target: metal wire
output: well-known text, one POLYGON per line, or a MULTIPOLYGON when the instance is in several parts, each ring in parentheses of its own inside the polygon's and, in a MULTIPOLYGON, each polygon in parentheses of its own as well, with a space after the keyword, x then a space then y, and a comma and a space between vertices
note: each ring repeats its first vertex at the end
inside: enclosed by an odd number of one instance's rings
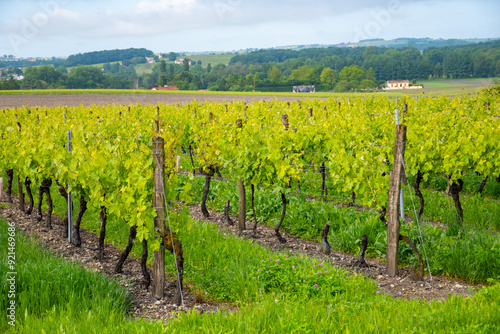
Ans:
MULTIPOLYGON (((418 216, 416 210, 415 204, 411 190, 411 189, 408 183, 408 188, 410 195, 410 199, 411 199, 415 217, 415 220, 417 224, 420 239, 424 253, 424 255, 428 269, 430 278, 431 281, 432 279, 432 275, 425 247, 421 230, 418 216)), ((398 151, 401 156, 402 163, 406 178, 408 178, 408 173, 407 175, 406 167, 402 153, 400 148, 398 144, 398 151)))

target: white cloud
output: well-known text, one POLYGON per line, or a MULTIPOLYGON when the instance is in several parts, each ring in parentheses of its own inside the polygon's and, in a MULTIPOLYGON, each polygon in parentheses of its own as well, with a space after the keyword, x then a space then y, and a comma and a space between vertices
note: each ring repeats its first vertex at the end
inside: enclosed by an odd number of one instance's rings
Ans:
MULTIPOLYGON (((50 14, 46 23, 38 27, 36 34, 23 44, 19 55, 49 55, 57 49, 59 56, 103 48, 134 47, 146 47, 155 51, 230 50, 251 47, 267 47, 291 44, 322 44, 355 41, 361 31, 372 29, 370 34, 365 34, 369 38, 428 37, 440 38, 498 37, 500 33, 500 22, 495 16, 500 10, 500 0, 385 0, 381 1, 365 0, 337 1, 318 0, 309 3, 302 0, 110 0, 65 0, 64 4, 50 14), (376 16, 378 12, 385 11, 394 3, 400 3, 400 11, 391 15, 388 20, 376 16)), ((0 0, 0 53, 10 53, 7 36, 13 33, 21 35, 27 21, 33 21, 33 16, 43 11, 41 3, 60 0, 30 0, 4 3, 0 0)))
POLYGON ((197 5, 196 0, 141 0, 136 6, 134 11, 138 14, 142 14, 161 13, 165 12, 169 13, 173 12, 177 13, 181 13, 192 10, 197 5))

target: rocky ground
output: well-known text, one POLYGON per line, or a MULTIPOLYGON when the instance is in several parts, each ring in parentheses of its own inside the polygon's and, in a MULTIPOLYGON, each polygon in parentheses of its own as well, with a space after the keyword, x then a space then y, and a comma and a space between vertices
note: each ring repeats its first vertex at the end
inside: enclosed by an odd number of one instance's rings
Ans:
MULTIPOLYGON (((14 204, 0 205, 0 216, 7 220, 16 222, 19 230, 34 236, 45 246, 69 261, 80 264, 89 269, 101 272, 114 279, 131 292, 134 297, 134 304, 131 310, 133 316, 151 319, 170 319, 175 316, 175 312, 182 312, 195 308, 199 313, 216 312, 220 308, 229 311, 237 311, 236 306, 206 299, 203 292, 193 290, 193 286, 186 284, 184 291, 184 306, 174 306, 173 298, 176 285, 175 277, 166 276, 165 297, 161 300, 156 300, 151 293, 151 287, 147 291, 141 286, 142 276, 139 259, 131 254, 124 265, 122 274, 114 273, 114 268, 122 251, 106 243, 105 248, 105 259, 101 261, 95 258, 97 252, 98 236, 85 230, 81 230, 82 247, 76 247, 68 243, 66 238, 62 237, 63 231, 62 220, 54 215, 52 219, 53 229, 48 231, 43 228, 44 220, 37 224, 35 215, 28 216, 19 210, 17 198, 13 196, 14 204)), ((221 230, 236 234, 243 238, 251 239, 255 242, 274 251, 285 252, 292 254, 301 254, 320 259, 342 267, 354 273, 360 273, 375 280, 380 290, 397 298, 412 299, 416 298, 428 300, 437 299, 444 300, 451 294, 465 296, 481 287, 456 280, 443 277, 430 278, 427 274, 421 282, 413 279, 409 269, 402 268, 398 277, 386 276, 384 263, 373 259, 366 259, 368 266, 360 267, 355 256, 333 251, 328 257, 319 253, 320 244, 313 241, 307 241, 282 232, 283 237, 288 241, 283 244, 278 242, 273 229, 259 224, 255 235, 251 229, 254 222, 247 221, 247 229, 240 234, 236 225, 231 226, 226 223, 223 214, 210 210, 210 218, 204 219, 199 206, 190 206, 191 216, 196 220, 217 224, 221 230)), ((231 217, 234 222, 237 217, 231 217)))

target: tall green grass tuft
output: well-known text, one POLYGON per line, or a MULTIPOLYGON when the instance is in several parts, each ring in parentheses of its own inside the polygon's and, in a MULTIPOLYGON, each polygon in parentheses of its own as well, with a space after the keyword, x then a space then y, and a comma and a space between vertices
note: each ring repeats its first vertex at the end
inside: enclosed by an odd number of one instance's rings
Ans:
MULTIPOLYGON (((424 216, 444 217, 441 221, 448 222, 446 230, 425 220, 421 223, 422 239, 420 238, 418 226, 414 223, 401 225, 401 233, 408 236, 417 246, 424 257, 422 241, 427 254, 432 273, 461 278, 476 283, 500 278, 500 246, 496 227, 500 222, 500 204, 499 200, 481 198, 477 196, 463 198, 466 222, 463 228, 457 229, 456 214, 452 199, 425 189, 426 205, 424 216), (498 212, 498 217, 491 216, 498 212)), ((287 212, 282 228, 288 232, 300 237, 319 241, 322 228, 327 221, 330 225, 329 241, 334 249, 356 255, 360 249, 362 235, 367 235, 369 242, 366 255, 370 257, 385 257, 387 245, 387 228, 379 219, 379 214, 373 210, 356 211, 352 208, 344 208, 320 201, 308 201, 303 194, 288 196, 287 212)), ((263 189, 257 189, 255 196, 255 203, 258 221, 274 227, 280 219, 282 205, 279 197, 263 189)), ((226 198, 233 203, 238 202, 238 189, 233 183, 213 180, 207 204, 215 210, 223 211, 226 198)), ((418 260, 409 246, 400 242, 399 259, 402 265, 415 265, 418 260)), ((193 200, 197 204, 201 200, 202 178, 195 178, 192 182, 194 187, 193 200)), ((406 210, 410 215, 413 210, 410 194, 405 188, 406 210)), ((253 219, 250 202, 247 202, 247 219, 253 219)), ((237 205, 233 205, 231 214, 237 214, 237 205)))
POLYGON ((118 283, 109 280, 98 273, 89 271, 78 265, 67 262, 38 245, 33 239, 16 232, 15 270, 16 293, 15 291, 16 323, 14 328, 7 323, 6 311, 10 300, 7 292, 9 288, 5 273, 13 271, 8 268, 7 245, 7 225, 5 221, 0 221, 0 270, 1 274, 0 289, 0 331, 9 329, 18 332, 32 333, 37 332, 42 328, 48 333, 61 332, 59 328, 76 329, 76 324, 83 326, 88 321, 95 322, 92 326, 88 324, 89 328, 99 329, 99 324, 117 323, 123 320, 132 300, 131 295, 121 289, 118 283), (47 327, 38 327, 45 323, 47 327))

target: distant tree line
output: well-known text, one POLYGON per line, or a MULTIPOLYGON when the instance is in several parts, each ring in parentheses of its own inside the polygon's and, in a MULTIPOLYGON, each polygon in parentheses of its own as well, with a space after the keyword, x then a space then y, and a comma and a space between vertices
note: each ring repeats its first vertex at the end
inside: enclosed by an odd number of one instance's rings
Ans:
POLYGON ((137 57, 144 59, 144 57, 152 57, 155 55, 152 51, 142 48, 139 49, 135 48, 128 48, 130 49, 116 50, 108 50, 82 53, 74 55, 70 55, 67 59, 65 63, 65 67, 72 67, 80 65, 89 65, 103 63, 108 63, 127 60, 130 60, 137 57))
MULTIPOLYGON (((14 84, 4 80, 0 87, 10 87, 2 89, 68 88, 97 88, 150 89, 155 86, 174 85, 183 90, 193 90, 206 89, 216 91, 291 91, 293 85, 315 85, 317 91, 335 91, 340 92, 377 89, 385 84, 386 80, 406 79, 413 82, 418 79, 441 78, 459 78, 500 76, 500 41, 458 46, 432 47, 421 51, 413 47, 407 47, 395 49, 382 47, 330 48, 303 49, 299 51, 287 50, 262 50, 234 56, 227 66, 222 64, 202 66, 201 62, 190 65, 186 57, 183 64, 168 63, 163 60, 154 64, 151 73, 145 73, 140 76, 136 74, 134 66, 145 62, 144 49, 128 49, 113 55, 114 61, 103 61, 103 67, 80 65, 69 70, 61 64, 57 66, 40 66, 29 68, 24 71, 24 79, 14 84), (115 59, 128 57, 119 64, 115 59)), ((96 62, 105 59, 104 54, 111 57, 112 51, 104 51, 102 55, 91 61, 96 62)), ((95 52, 75 56, 81 57, 85 55, 92 58, 95 52)), ((169 53, 166 58, 174 59, 175 53, 169 53)), ((152 56, 150 51, 145 55, 152 56)))
POLYGON ((143 76, 141 83, 150 86, 155 84, 162 85, 168 84, 176 85, 181 89, 201 89, 231 91, 291 91, 293 85, 315 85, 317 90, 332 90, 340 92, 375 89, 384 85, 387 80, 409 80, 413 82, 419 79, 486 77, 500 76, 500 41, 456 46, 434 47, 421 51, 414 47, 395 48, 377 47, 345 48, 327 48, 305 49, 299 51, 289 50, 261 50, 233 57, 228 66, 220 64, 212 67, 209 63, 206 68, 201 66, 171 65, 168 70, 166 64, 158 63, 150 74, 143 76))
POLYGON ((79 66, 72 68, 69 72, 63 65, 56 68, 50 65, 39 66, 26 69, 23 74, 24 79, 20 80, 6 80, 0 81, 0 89, 63 89, 67 88, 72 89, 86 89, 99 88, 122 89, 138 88, 133 86, 134 82, 138 82, 139 80, 133 67, 126 67, 118 63, 106 64, 102 68, 94 66, 79 66))
POLYGON ((299 51, 285 50, 262 50, 236 56, 231 59, 230 64, 240 63, 246 66, 253 64, 276 63, 281 70, 285 72, 302 65, 319 66, 328 67, 339 72, 346 66, 356 65, 366 69, 373 68, 376 80, 419 79, 450 77, 488 77, 500 75, 500 40, 491 42, 458 46, 432 47, 421 51, 413 47, 397 48, 399 49, 380 47, 343 48, 304 49, 299 51))

